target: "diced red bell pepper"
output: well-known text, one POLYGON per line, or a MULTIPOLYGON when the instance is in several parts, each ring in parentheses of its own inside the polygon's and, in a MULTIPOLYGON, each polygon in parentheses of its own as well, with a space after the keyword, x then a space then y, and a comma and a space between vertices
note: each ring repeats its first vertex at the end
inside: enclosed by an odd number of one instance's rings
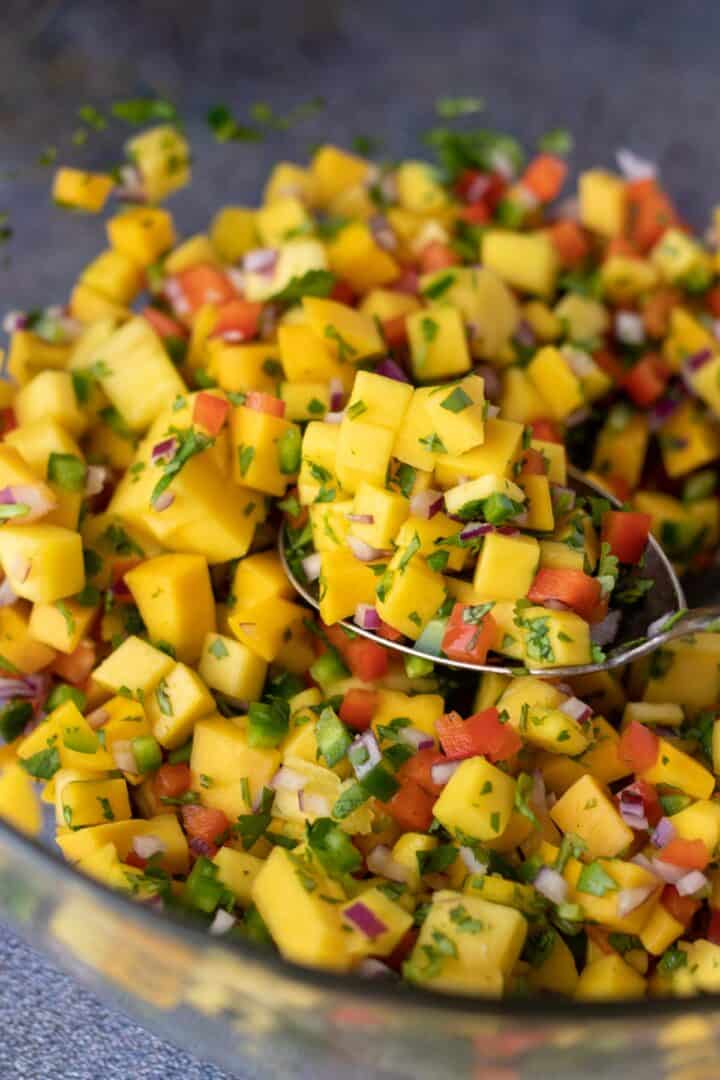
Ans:
POLYGON ((15 413, 13 408, 9 406, 0 409, 0 436, 4 437, 12 431, 16 429, 18 425, 15 413))
POLYGON ((179 322, 164 312, 152 306, 148 306, 143 310, 142 314, 159 336, 164 339, 169 338, 179 338, 183 339, 187 337, 187 329, 179 322))
POLYGON ((378 643, 360 637, 347 641, 343 655, 353 675, 366 683, 382 677, 387 673, 389 660, 387 649, 378 643))
POLYGON ((463 662, 483 664, 487 657, 488 652, 496 643, 498 635, 498 626, 488 611, 478 621, 474 621, 473 606, 456 603, 446 626, 441 645, 442 650, 448 658, 463 662))
POLYGON ((195 854, 201 854, 212 858, 226 838, 230 823, 224 812, 216 809, 193 804, 182 806, 182 814, 183 824, 190 840, 190 846, 195 854))
POLYGON ((383 621, 377 632, 377 635, 389 641, 396 642, 402 641, 404 636, 402 633, 383 621))
POLYGON ((417 270, 413 267, 409 266, 405 266, 401 271, 400 275, 393 281, 390 287, 395 291, 405 293, 409 295, 418 296, 420 292, 419 277, 417 270))
POLYGON ((706 936, 709 941, 716 945, 720 945, 720 910, 716 909, 712 911, 706 936))
POLYGON ((285 416, 285 402, 271 394, 260 391, 251 391, 246 394, 245 405, 247 408, 281 418, 285 416))
POLYGON ((229 403, 225 398, 205 392, 200 392, 195 399, 193 410, 193 422, 203 427, 211 436, 215 437, 219 434, 227 419, 229 412, 229 403))
POLYGON ((131 866, 140 870, 144 870, 146 868, 148 860, 138 855, 132 848, 126 855, 123 860, 124 864, 131 866))
POLYGON ((216 338, 222 336, 231 334, 241 342, 248 341, 257 336, 263 304, 243 299, 234 298, 219 307, 211 336, 216 338))
POLYGON ((539 441, 551 442, 562 445, 563 441, 562 433, 555 422, 549 419, 536 419, 528 424, 531 430, 533 438, 539 441))
POLYGON ((707 291, 705 295, 705 304, 709 312, 716 318, 720 318, 720 285, 715 285, 707 291))
POLYGON ((467 205, 461 208, 458 213, 458 218, 470 224, 480 225, 485 224, 491 220, 492 214, 485 202, 479 201, 467 205))
POLYGON ((392 816, 403 830, 423 833, 427 831, 432 823, 435 797, 423 789, 419 784, 412 780, 407 780, 387 803, 379 803, 383 810, 392 816))
POLYGON ((667 229, 677 223, 677 216, 674 208, 668 197, 653 177, 628 182, 626 187, 627 209, 627 236, 638 252, 645 254, 657 243, 667 229))
POLYGON ((704 870, 709 862, 709 852, 707 846, 702 839, 689 839, 677 837, 667 844, 659 853, 657 857, 663 861, 688 870, 704 870))
POLYGON ((559 195, 567 174, 567 163, 561 158, 555 155, 547 153, 541 153, 532 160, 527 167, 522 177, 522 183, 541 202, 550 202, 559 195))
POLYGON ((432 769, 434 765, 445 763, 449 759, 438 750, 433 748, 426 748, 419 751, 401 765, 397 772, 396 777, 401 784, 407 781, 413 781, 430 794, 436 797, 440 795, 444 785, 435 783, 432 778, 432 769))
POLYGON ((640 561, 647 545, 652 519, 650 514, 634 511, 621 511, 609 510, 602 517, 601 540, 609 545, 611 553, 617 557, 621 563, 635 564, 640 561))
POLYGON ((546 475, 548 470, 548 463, 546 459, 539 450, 531 447, 524 451, 522 459, 522 467, 519 475, 520 479, 530 476, 539 475, 546 475))
POLYGON ((347 281, 339 280, 335 282, 330 294, 330 299, 343 304, 350 306, 354 304, 356 297, 354 291, 347 281))
POLYGON ((642 312, 645 329, 649 336, 656 339, 664 338, 669 333, 671 314, 673 309, 682 303, 683 295, 677 288, 670 286, 661 286, 646 297, 642 304, 642 312))
POLYGON ((465 169, 455 182, 455 190, 459 197, 470 204, 483 203, 488 207, 491 212, 495 209, 505 193, 507 186, 507 180, 498 172, 485 172, 475 169, 465 169))
POLYGON ((347 690, 339 710, 340 719, 351 728, 356 731, 366 731, 371 725, 372 719, 378 705, 378 692, 359 688, 347 690))
POLYGON ((455 712, 447 713, 437 721, 436 727, 441 744, 448 760, 460 760, 474 756, 483 755, 493 762, 506 760, 522 747, 522 740, 515 730, 509 724, 500 722, 498 709, 491 707, 464 720, 455 712))
POLYGON ((681 896, 674 885, 668 884, 663 890, 661 896, 661 903, 671 916, 685 927, 689 925, 700 906, 700 901, 694 899, 690 896, 681 896))
POLYGON ((633 720, 621 734, 618 744, 618 755, 620 759, 631 767, 634 772, 640 773, 652 767, 657 760, 659 749, 659 739, 657 735, 645 726, 633 720))
POLYGON ((612 955, 615 951, 609 942, 609 931, 602 927, 591 924, 587 924, 586 929, 587 936, 605 955, 612 955))
POLYGON ((640 254, 631 242, 625 237, 621 235, 617 235, 608 242, 605 253, 607 258, 618 255, 633 258, 641 258, 640 254))
POLYGON ((527 597, 534 603, 542 605, 548 600, 557 600, 569 607, 588 622, 593 619, 601 599, 602 589, 598 580, 577 569, 556 569, 544 568, 538 571, 527 597))
POLYGON ((430 273, 457 265, 461 262, 458 254, 447 244, 437 241, 432 241, 423 248, 419 256, 419 265, 422 273, 430 273))
POLYGON ((174 764, 166 763, 160 767, 155 775, 153 782, 155 793, 159 798, 178 798, 191 788, 191 772, 189 766, 185 763, 174 764))
POLYGON ((384 321, 382 325, 383 333, 387 344, 390 349, 396 349, 401 348, 407 344, 408 338, 406 320, 406 316, 402 315, 384 321))
POLYGON ((602 348, 593 353, 593 360, 616 384, 622 385, 626 376, 626 370, 617 357, 608 349, 602 348))
POLYGON ((635 364, 625 375, 623 385, 633 402, 641 408, 647 408, 659 399, 665 391, 669 376, 662 359, 654 354, 648 354, 639 360, 635 364))
POLYGON ((225 273, 216 267, 209 264, 199 264, 179 272, 176 277, 191 315, 205 305, 214 305, 218 308, 236 298, 237 294, 225 273))
POLYGON ((52 665, 52 671, 65 681, 77 686, 84 684, 89 677, 96 663, 97 655, 95 643, 88 639, 82 639, 72 653, 66 654, 58 653, 52 665))
POLYGON ((586 234, 580 225, 575 221, 563 219, 550 226, 548 234, 562 265, 567 268, 573 268, 578 266, 586 259, 590 252, 590 244, 586 234))

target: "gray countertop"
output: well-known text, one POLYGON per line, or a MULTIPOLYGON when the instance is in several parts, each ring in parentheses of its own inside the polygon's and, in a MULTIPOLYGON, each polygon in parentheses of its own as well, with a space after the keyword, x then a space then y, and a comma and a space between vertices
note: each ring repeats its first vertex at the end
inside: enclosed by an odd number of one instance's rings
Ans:
MULTIPOLYGON (((568 126, 576 136, 578 166, 612 162, 613 149, 625 145, 660 162, 663 175, 693 223, 701 224, 714 201, 720 201, 720 143, 717 138, 717 43, 720 38, 720 4, 688 0, 683 5, 644 0, 442 0, 286 0, 208 0, 194 5, 177 0, 136 0, 132 5, 80 0, 5 0, 0 40, 0 171, 34 162, 41 148, 58 142, 73 163, 108 164, 101 138, 79 153, 68 142, 77 107, 155 91, 180 103, 199 142, 195 184, 172 203, 180 230, 186 235, 202 227, 220 203, 255 199, 270 163, 280 155, 306 158, 314 142, 326 137, 346 144, 361 133, 380 137, 389 156, 420 150, 420 133, 433 124, 432 103, 441 95, 480 94, 488 100, 485 124, 507 129, 532 142, 549 127, 568 126), (202 120, 209 104, 224 102, 238 110, 261 99, 285 110, 316 93, 327 98, 327 109, 289 136, 258 145, 211 146, 202 120)), ((224 1074, 165 1044, 107 1008, 6 931, 0 930, 1 1077, 72 1080, 166 1078, 220 1080, 224 1074)), ((72 279, 102 245, 101 223, 53 211, 47 197, 50 173, 35 166, 9 181, 0 175, 0 211, 10 210, 15 231, 10 265, 0 272, 0 310, 58 302, 67 295, 72 279)))

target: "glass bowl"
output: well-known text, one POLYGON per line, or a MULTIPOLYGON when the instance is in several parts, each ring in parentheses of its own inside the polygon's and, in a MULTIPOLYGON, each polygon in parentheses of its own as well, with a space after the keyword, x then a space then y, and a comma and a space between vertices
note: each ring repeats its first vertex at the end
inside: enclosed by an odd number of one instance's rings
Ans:
MULTIPOLYGON (((64 301, 77 274, 104 245, 99 221, 58 212, 48 202, 51 170, 36 163, 42 150, 58 145, 58 160, 94 167, 116 163, 122 130, 93 133, 82 148, 71 141, 79 107, 150 93, 165 95, 180 106, 196 155, 194 184, 170 203, 182 233, 201 231, 223 203, 254 203, 274 160, 304 160, 320 139, 348 145, 353 136, 373 136, 387 157, 421 153, 423 132, 437 122, 432 105, 442 95, 481 94, 488 100, 487 126, 510 130, 530 145, 547 129, 566 125, 576 136, 575 167, 611 164, 615 148, 624 145, 660 163, 663 177, 690 221, 701 227, 715 196, 710 179, 720 175, 720 142, 713 137, 720 6, 700 3, 689 14, 682 6, 608 0, 601 5, 555 0, 476 4, 475 0, 366 0, 362 5, 343 0, 270 0, 262 5, 215 0, 192 6, 169 0, 139 0, 132 6, 38 0, 30 13, 24 0, 8 0, 0 43, 2 154, 0 165, 0 213, 8 211, 15 236, 0 257, 0 281, 4 308, 27 308, 64 301), (212 145, 204 118, 209 105, 228 104, 242 120, 248 102, 269 101, 281 114, 316 94, 326 98, 326 108, 265 143, 212 145)), ((389 1077, 433 1078, 444 1075, 485 1080, 543 1077, 612 1076, 631 1068, 634 1078, 717 1076, 720 997, 591 1005, 521 998, 497 1002, 445 995, 300 968, 256 947, 212 937, 176 915, 156 912, 81 876, 53 850, 0 823, 0 914, 35 946, 45 950, 90 987, 165 1037, 232 1072, 240 1060, 260 1078, 300 1074, 329 1080, 351 1066, 389 1077)), ((687 593, 699 599, 720 591, 707 577, 687 593)))

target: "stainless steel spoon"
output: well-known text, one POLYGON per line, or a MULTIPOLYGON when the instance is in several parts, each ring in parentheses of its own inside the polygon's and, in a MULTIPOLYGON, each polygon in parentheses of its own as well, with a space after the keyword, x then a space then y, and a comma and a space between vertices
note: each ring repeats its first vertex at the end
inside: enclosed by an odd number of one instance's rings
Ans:
MULTIPOLYGON (((546 678, 560 678, 584 675, 614 669, 651 653, 669 642, 696 632, 713 628, 720 629, 720 605, 703 607, 687 610, 684 593, 676 574, 666 555, 656 540, 651 535, 646 551, 643 576, 656 582, 640 603, 624 611, 617 641, 604 661, 583 665, 547 668, 522 668, 523 672, 546 678), (650 635, 648 630, 666 616, 667 628, 661 626, 650 635)), ((441 666, 480 673, 515 674, 519 669, 499 662, 477 665, 423 652, 414 646, 390 641, 345 619, 341 624, 355 633, 409 656, 421 657, 441 666)), ((308 586, 299 581, 290 568, 285 551, 285 529, 280 529, 279 552, 286 575, 299 595, 315 609, 319 608, 316 586, 308 586)), ((578 495, 601 497, 618 506, 619 502, 590 482, 577 470, 569 468, 569 483, 578 495)))

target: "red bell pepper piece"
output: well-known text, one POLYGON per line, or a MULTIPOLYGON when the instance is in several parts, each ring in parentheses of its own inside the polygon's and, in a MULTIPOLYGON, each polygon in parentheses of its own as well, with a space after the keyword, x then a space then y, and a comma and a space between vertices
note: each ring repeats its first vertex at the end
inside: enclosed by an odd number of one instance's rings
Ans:
POLYGON ((422 273, 430 273, 458 265, 460 261, 459 257, 450 246, 439 241, 433 241, 425 246, 420 253, 419 258, 420 269, 422 273))
POLYGON ((362 689, 350 689, 346 693, 339 709, 340 719, 348 726, 356 731, 366 731, 371 725, 372 718, 378 704, 378 692, 362 689))
POLYGON ((547 153, 541 153, 532 160, 527 167, 522 177, 522 184, 541 202, 545 203, 553 200, 558 196, 562 188, 567 172, 567 163, 561 158, 555 155, 547 153))
POLYGON ((659 738, 654 732, 638 722, 633 720, 621 734, 618 745, 618 756, 637 773, 642 772, 652 767, 657 760, 659 749, 659 738))
POLYGON ((431 748, 426 748, 419 751, 401 765, 396 774, 397 780, 402 784, 406 781, 413 781, 430 794, 437 797, 441 794, 444 785, 436 783, 432 778, 432 766, 447 762, 447 757, 437 749, 431 748))
POLYGON ((478 755, 486 756, 492 762, 506 760, 521 748, 522 740, 515 730, 508 724, 500 721, 498 709, 491 707, 464 720, 454 711, 441 717, 436 725, 441 744, 448 759, 459 760, 478 755))
POLYGON ((442 650, 448 658, 464 662, 480 664, 485 662, 488 652, 496 644, 498 633, 498 626, 489 611, 478 619, 475 613, 477 606, 456 603, 448 621, 441 644, 442 650))
POLYGON ((660 901, 671 916, 684 926, 688 926, 700 906, 700 902, 689 896, 681 896, 674 885, 667 884, 663 890, 660 901))
POLYGON ((399 789, 388 802, 379 804, 386 812, 390 814, 403 830, 415 832, 427 832, 432 822, 435 797, 423 789, 419 784, 412 780, 408 780, 399 789))
POLYGON ((659 357, 653 354, 648 354, 640 359, 624 376, 623 385, 633 402, 641 408, 647 408, 660 398, 665 391, 669 376, 664 364, 659 357))
POLYGON ((285 416, 285 402, 271 394, 260 391, 251 391, 246 394, 245 405, 247 408, 281 418, 285 416))
POLYGON ((176 275, 176 279, 180 286, 182 294, 191 315, 205 305, 211 304, 220 307, 237 297, 237 293, 224 273, 216 267, 209 264, 199 264, 181 271, 176 275))
POLYGON ((689 839, 676 837, 660 851, 657 857, 663 861, 690 870, 703 870, 707 867, 709 860, 709 853, 706 845, 702 839, 689 839))
POLYGON ((215 437, 219 434, 227 419, 229 412, 229 402, 224 398, 205 392, 200 392, 195 399, 193 410, 193 422, 203 427, 211 436, 215 437))
POLYGON ((174 764, 166 763, 160 767, 155 775, 153 782, 155 793, 159 798, 178 798, 190 789, 192 780, 189 766, 185 763, 174 764))
POLYGON ((601 600, 602 590, 598 580, 577 569, 555 569, 543 568, 538 572, 528 593, 528 598, 534 603, 542 605, 548 600, 557 600, 569 607, 588 622, 594 619, 601 600))
POLYGON ((548 231, 550 239, 563 266, 567 268, 574 268, 583 262, 590 252, 590 246, 587 236, 582 228, 577 222, 563 219, 551 225, 548 231))
POLYGON ((241 342, 248 341, 257 336, 262 307, 262 303, 235 298, 223 304, 219 307, 212 333, 212 337, 231 335, 241 342))
POLYGON ((187 330, 182 324, 164 312, 152 306, 148 306, 143 310, 142 314, 161 338, 179 338, 183 339, 187 337, 187 330))
POLYGON ((651 515, 635 511, 630 512, 609 510, 602 517, 601 540, 609 545, 611 553, 617 557, 621 563, 635 564, 639 562, 645 550, 652 520, 651 515))

